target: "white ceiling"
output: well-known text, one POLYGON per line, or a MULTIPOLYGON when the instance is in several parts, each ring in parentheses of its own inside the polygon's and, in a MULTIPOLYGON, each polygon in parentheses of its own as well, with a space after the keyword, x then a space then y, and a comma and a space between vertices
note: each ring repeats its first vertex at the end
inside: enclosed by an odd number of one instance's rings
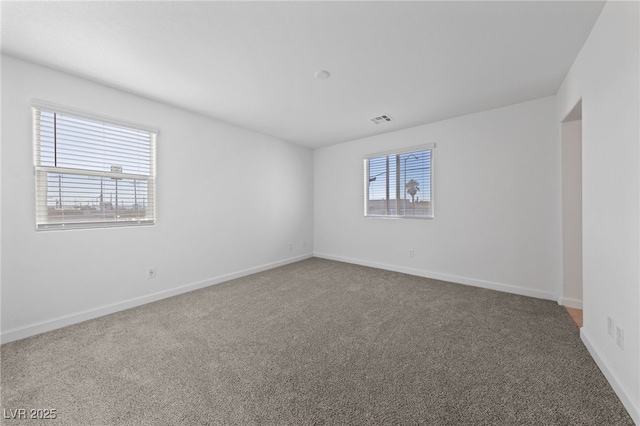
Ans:
POLYGON ((2 2, 2 52, 9 54, 308 147, 315 148, 555 94, 605 4, 599 1, 331 2, 2 2), (394 117, 394 122, 375 125, 369 119, 383 113, 394 117), (326 69, 332 74, 327 80, 315 79, 314 72, 326 69))

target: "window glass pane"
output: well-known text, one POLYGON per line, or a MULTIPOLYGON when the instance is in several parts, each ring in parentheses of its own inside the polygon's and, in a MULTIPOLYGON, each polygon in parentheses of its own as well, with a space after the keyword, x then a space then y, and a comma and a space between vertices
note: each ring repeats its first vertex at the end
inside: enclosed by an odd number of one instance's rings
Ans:
POLYGON ((425 150, 400 155, 400 160, 402 176, 402 201, 401 205, 402 209, 401 214, 404 216, 431 217, 431 150, 425 150))
POLYGON ((39 127, 40 141, 40 165, 45 166, 61 167, 108 172, 114 167, 123 173, 150 175, 151 141, 151 135, 147 132, 122 127, 106 123, 86 120, 53 112, 41 111, 39 127))
POLYGON ((42 221, 48 224, 56 224, 72 222, 121 222, 145 220, 152 207, 149 198, 149 185, 147 180, 133 179, 115 179, 97 176, 51 173, 46 173, 46 186, 38 189, 43 192, 40 197, 46 200, 46 206, 41 206, 38 213, 42 221))
POLYGON ((389 192, 389 181, 395 182, 396 176, 396 163, 388 157, 377 157, 369 160, 369 180, 368 215, 380 215, 384 216, 388 215, 390 210, 395 210, 395 202, 390 202, 391 199, 395 200, 395 191, 389 192))

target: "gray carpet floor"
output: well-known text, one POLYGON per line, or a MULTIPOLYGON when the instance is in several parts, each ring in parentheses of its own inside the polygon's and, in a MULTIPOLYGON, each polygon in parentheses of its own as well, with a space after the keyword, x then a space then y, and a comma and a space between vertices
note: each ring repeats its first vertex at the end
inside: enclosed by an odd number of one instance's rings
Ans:
MULTIPOLYGON (((36 423, 75 425, 182 425, 231 424, 298 425, 322 424, 473 425, 630 425, 634 424, 579 339, 579 331, 563 308, 552 302, 370 268, 313 258, 1 346, 1 388, 3 409, 56 408, 57 419, 36 423)), ((29 424, 26 420, 4 421, 8 424, 29 424)))

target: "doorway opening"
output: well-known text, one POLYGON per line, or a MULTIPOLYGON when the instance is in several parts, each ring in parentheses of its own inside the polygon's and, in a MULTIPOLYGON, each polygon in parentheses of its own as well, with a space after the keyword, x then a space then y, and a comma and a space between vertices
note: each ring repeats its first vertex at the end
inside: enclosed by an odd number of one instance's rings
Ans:
POLYGON ((574 107, 561 124, 562 214, 562 288, 560 302, 567 310, 578 326, 582 328, 583 298, 583 264, 582 241, 582 99, 574 107))

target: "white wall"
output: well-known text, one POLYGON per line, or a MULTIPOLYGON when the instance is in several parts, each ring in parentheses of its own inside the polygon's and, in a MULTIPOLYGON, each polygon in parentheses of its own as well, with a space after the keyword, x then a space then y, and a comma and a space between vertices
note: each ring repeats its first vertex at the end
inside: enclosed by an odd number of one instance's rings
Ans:
POLYGON ((566 306, 582 309, 582 227, 582 121, 581 119, 561 123, 561 130, 562 202, 562 296, 559 303, 566 306))
POLYGON ((306 149, 104 86, 9 57, 2 57, 2 339, 7 341, 68 324, 311 255, 313 245, 312 216, 312 151, 306 149), (34 98, 154 127, 160 130, 157 146, 157 225, 149 227, 35 232, 33 163, 30 101, 34 98), (148 266, 157 266, 157 279, 146 279, 148 266))
POLYGON ((583 242, 583 295, 584 315, 583 340, 636 422, 640 424, 640 220, 640 111, 639 2, 610 1, 605 6, 588 39, 557 94, 557 120, 561 121, 578 101, 582 98, 583 242), (607 319, 609 315, 624 332, 624 351, 617 346, 615 340, 607 334, 607 319))
POLYGON ((352 262, 554 300, 560 296, 560 159, 558 146, 559 124, 555 119, 555 97, 549 97, 533 101, 314 150, 314 214, 315 252, 317 256, 352 262), (367 154, 434 142, 434 198, 435 218, 431 220, 411 220, 368 218, 363 217, 363 156, 367 154), (415 249, 415 257, 408 258, 409 248, 415 249))

